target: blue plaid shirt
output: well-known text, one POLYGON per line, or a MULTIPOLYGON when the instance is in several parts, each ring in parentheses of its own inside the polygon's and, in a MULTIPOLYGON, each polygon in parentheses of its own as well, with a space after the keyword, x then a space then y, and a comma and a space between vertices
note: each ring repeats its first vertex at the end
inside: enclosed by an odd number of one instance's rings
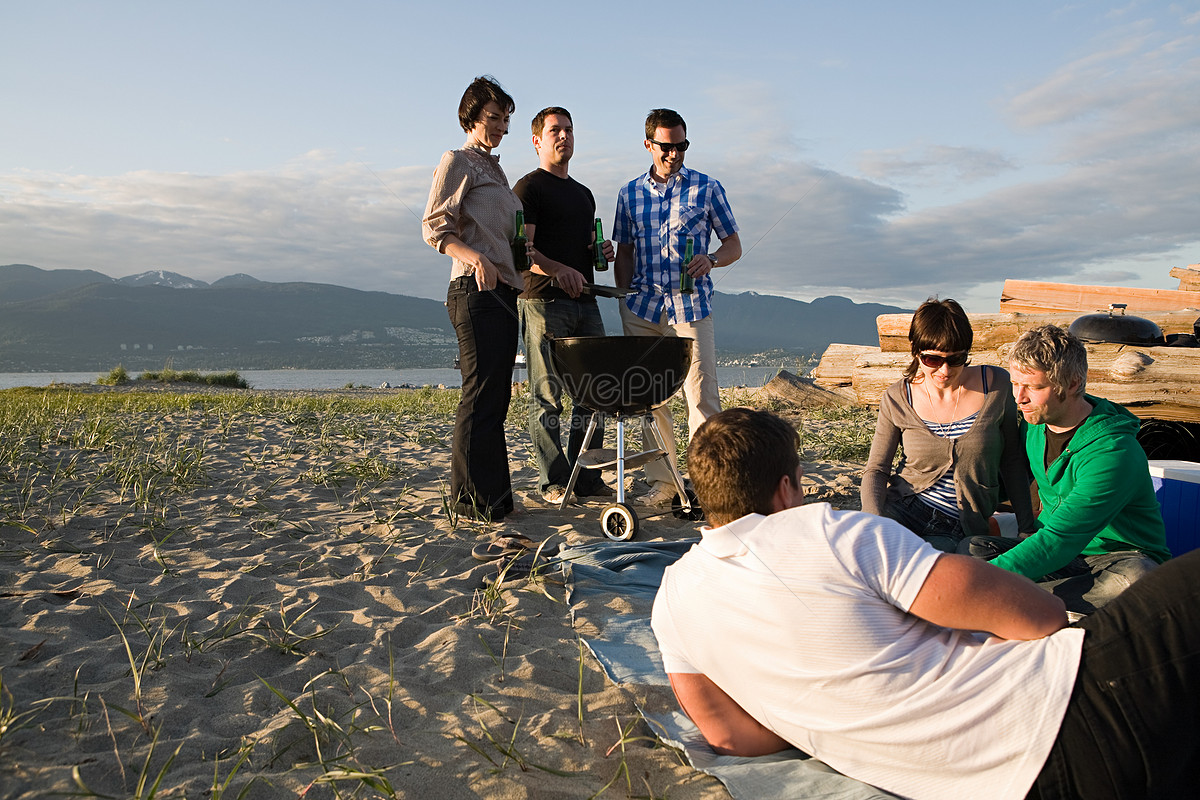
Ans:
POLYGON ((738 232, 738 228, 720 182, 702 173, 682 167, 665 184, 655 181, 649 171, 621 188, 618 197, 612 238, 619 244, 635 244, 635 266, 630 288, 636 291, 625 300, 628 309, 647 321, 658 322, 665 303, 669 323, 694 322, 710 316, 713 284, 709 275, 696 279, 693 294, 681 294, 679 284, 686 239, 690 235, 694 241, 693 255, 707 254, 710 250, 710 235, 714 232, 719 240, 738 232))

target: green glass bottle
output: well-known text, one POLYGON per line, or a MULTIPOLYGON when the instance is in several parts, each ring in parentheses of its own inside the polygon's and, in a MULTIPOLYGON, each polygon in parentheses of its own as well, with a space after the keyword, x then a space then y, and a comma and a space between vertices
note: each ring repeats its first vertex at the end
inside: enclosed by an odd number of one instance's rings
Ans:
POLYGON ((594 263, 594 267, 595 271, 606 271, 608 268, 608 263, 604 256, 602 246, 603 241, 602 222, 600 218, 595 218, 594 263))
POLYGON ((694 278, 687 271, 687 266, 694 257, 694 242, 692 237, 687 237, 685 248, 685 252, 681 268, 680 289, 681 293, 686 294, 691 294, 694 290, 694 278))
POLYGON ((528 243, 526 232, 523 211, 519 209, 516 213, 516 232, 511 244, 514 267, 519 271, 529 270, 532 264, 526 248, 528 243))

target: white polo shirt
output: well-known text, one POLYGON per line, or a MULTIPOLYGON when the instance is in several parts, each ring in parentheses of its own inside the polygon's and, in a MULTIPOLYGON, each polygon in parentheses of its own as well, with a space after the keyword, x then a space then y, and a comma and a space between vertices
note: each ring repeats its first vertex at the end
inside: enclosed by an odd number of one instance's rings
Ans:
POLYGON ((936 626, 907 613, 940 553, 896 522, 864 513, 836 511, 822 502, 770 515, 750 515, 722 528, 704 530, 702 540, 666 571, 653 608, 652 623, 668 673, 703 673, 761 723, 791 743, 847 775, 899 795, 914 798, 1023 798, 1036 778, 1057 735, 1075 681, 1085 631, 1069 628, 1037 641, 1017 641, 936 626))

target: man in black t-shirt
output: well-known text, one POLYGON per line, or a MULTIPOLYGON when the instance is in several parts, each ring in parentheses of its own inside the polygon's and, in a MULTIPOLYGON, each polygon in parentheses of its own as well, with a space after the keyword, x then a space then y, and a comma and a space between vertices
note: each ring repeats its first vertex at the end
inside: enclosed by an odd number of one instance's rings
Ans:
MULTIPOLYGON (((606 335, 594 295, 583 291, 585 283, 593 283, 594 248, 598 246, 608 262, 615 256, 610 241, 594 242, 595 199, 589 189, 568 176, 568 163, 573 154, 574 138, 572 118, 564 108, 552 107, 541 110, 532 122, 532 141, 539 158, 539 168, 524 176, 514 187, 524 206, 527 237, 533 245, 533 267, 524 273, 525 290, 518 300, 530 382, 529 428, 539 472, 539 490, 544 501, 555 505, 562 501, 579 451, 601 446, 604 429, 598 428, 589 442, 582 442, 592 410, 573 404, 566 452, 561 442, 562 387, 549 366, 548 338, 606 335)), ((615 492, 603 482, 599 470, 583 469, 573 490, 580 496, 612 496, 615 492)))

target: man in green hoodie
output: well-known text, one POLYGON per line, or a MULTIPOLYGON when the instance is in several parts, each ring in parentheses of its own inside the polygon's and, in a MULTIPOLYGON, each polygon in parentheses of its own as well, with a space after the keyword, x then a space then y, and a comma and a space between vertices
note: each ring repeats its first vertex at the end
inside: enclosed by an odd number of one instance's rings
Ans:
POLYGON ((1067 603, 1068 610, 1086 614, 1104 605, 1149 570, 1170 558, 1161 512, 1155 496, 1145 454, 1136 439, 1140 421, 1127 410, 1104 399, 1086 394, 1087 352, 1080 340, 1055 325, 1047 325, 1025 332, 1016 343, 1010 357, 1010 373, 1032 475, 1037 484, 1041 505, 1038 530, 1020 540, 975 536, 963 545, 971 555, 989 559, 997 566, 1044 583, 1067 603))

